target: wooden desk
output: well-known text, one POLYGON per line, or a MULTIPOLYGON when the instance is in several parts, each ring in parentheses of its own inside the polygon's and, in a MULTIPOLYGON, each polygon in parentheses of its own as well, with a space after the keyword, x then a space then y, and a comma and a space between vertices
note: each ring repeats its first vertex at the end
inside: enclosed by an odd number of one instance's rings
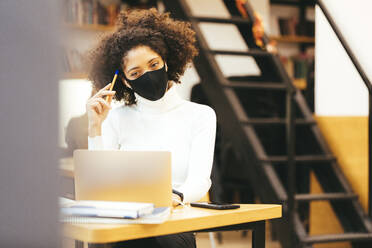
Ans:
POLYGON ((175 209, 168 221, 162 224, 153 225, 143 224, 72 224, 63 224, 63 230, 64 236, 77 240, 76 247, 82 247, 83 241, 94 245, 95 248, 101 244, 129 240, 150 237, 187 232, 223 231, 232 230, 245 230, 249 229, 253 230, 253 248, 265 248, 265 220, 282 217, 282 210, 281 205, 257 204, 242 204, 240 209, 232 210, 213 210, 189 207, 179 207, 175 209))
MULTIPOLYGON (((253 230, 253 243, 252 248, 265 248, 265 221, 271 219, 282 217, 282 209, 281 205, 260 204, 241 204, 240 209, 232 210, 214 210, 189 207, 179 207, 174 210, 170 218, 167 222, 158 225, 138 224, 133 224, 129 225, 119 224, 112 225, 106 224, 63 224, 63 232, 64 236, 77 240, 76 244, 76 248, 83 248, 83 242, 89 243, 95 247, 108 243, 135 239, 187 232, 202 232, 217 231, 240 230, 253 230)), ((60 165, 61 175, 72 185, 74 176, 73 169, 72 158, 62 159, 60 165)))

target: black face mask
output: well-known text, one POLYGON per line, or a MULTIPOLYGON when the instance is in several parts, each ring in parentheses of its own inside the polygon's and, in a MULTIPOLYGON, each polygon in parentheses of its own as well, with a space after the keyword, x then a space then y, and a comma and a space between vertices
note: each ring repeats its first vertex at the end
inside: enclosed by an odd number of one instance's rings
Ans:
POLYGON ((168 78, 166 70, 164 65, 163 68, 153 71, 149 71, 145 73, 138 78, 134 80, 130 80, 126 78, 126 80, 137 94, 149 100, 154 101, 158 100, 163 97, 166 91, 168 83, 168 78))

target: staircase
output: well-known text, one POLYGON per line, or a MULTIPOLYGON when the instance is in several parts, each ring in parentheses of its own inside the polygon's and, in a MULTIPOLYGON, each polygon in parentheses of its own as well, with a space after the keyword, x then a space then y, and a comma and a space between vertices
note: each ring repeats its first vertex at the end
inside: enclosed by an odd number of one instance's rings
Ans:
POLYGON ((350 241, 353 247, 372 247, 372 226, 358 201, 358 197, 352 190, 336 159, 332 154, 324 139, 302 94, 293 85, 278 57, 256 46, 251 31, 254 19, 252 10, 248 3, 243 4, 249 18, 241 18, 233 0, 225 0, 225 4, 231 15, 231 18, 192 16, 189 6, 184 0, 163 0, 167 11, 170 11, 173 17, 191 22, 196 33, 200 55, 193 62, 201 80, 203 89, 216 112, 223 136, 228 138, 234 151, 243 165, 239 169, 238 173, 243 182, 249 185, 262 202, 283 204, 283 218, 273 222, 273 230, 283 247, 310 247, 314 244, 350 241), (249 49, 245 51, 213 50, 208 47, 206 40, 198 25, 200 22, 207 23, 232 24, 237 26, 249 49), (309 204, 313 201, 329 201, 345 232, 341 234, 334 234, 310 236, 308 232, 309 204), (229 55, 248 56, 253 58, 261 71, 261 76, 225 77, 216 61, 215 55, 229 55), (314 173, 324 192, 323 194, 309 194, 309 172, 314 173))

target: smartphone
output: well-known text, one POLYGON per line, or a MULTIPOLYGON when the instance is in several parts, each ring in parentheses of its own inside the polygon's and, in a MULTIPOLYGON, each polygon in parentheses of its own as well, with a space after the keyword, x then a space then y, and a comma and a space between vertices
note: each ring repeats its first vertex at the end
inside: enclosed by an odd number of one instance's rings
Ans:
POLYGON ((193 207, 207 208, 210 209, 220 210, 224 210, 235 209, 240 208, 240 205, 234 204, 216 203, 198 202, 190 203, 190 205, 193 207))

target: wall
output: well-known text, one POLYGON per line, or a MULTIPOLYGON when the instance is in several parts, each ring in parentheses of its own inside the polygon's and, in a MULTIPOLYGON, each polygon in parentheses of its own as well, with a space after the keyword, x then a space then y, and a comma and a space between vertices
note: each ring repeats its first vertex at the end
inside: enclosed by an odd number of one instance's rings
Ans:
MULTIPOLYGON (((361 79, 321 11, 316 7, 316 40, 315 89, 315 111, 317 116, 367 116, 368 112, 368 92, 361 79)), ((372 43, 372 32, 363 23, 368 17, 371 24, 372 21, 371 14, 360 9, 372 9, 372 2, 360 0, 356 1, 338 0, 336 5, 334 0, 324 1, 329 9, 331 14, 358 58, 371 79, 372 69, 370 47, 372 43)))

